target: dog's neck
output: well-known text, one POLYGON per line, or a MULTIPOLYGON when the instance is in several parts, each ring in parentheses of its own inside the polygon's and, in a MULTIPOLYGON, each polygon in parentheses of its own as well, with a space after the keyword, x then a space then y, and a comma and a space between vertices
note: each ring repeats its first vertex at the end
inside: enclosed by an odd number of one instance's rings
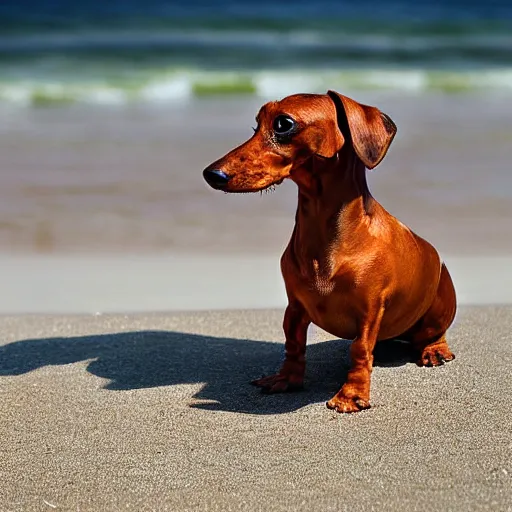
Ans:
POLYGON ((348 250, 353 240, 352 234, 368 226, 379 205, 373 198, 367 186, 365 166, 349 145, 331 159, 313 157, 302 168, 292 171, 291 178, 297 183, 299 190, 294 239, 295 253, 299 252, 307 258, 323 260, 334 250, 348 250))

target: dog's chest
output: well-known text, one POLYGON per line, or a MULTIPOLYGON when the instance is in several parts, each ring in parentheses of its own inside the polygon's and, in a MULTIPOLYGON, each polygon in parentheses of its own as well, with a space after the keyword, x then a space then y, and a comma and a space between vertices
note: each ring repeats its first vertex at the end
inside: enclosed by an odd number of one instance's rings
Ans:
POLYGON ((351 311, 350 291, 353 287, 353 277, 350 272, 344 272, 338 268, 335 271, 335 261, 325 258, 319 259, 313 258, 299 262, 285 253, 282 263, 283 276, 288 290, 292 291, 293 295, 304 307, 315 324, 334 335, 341 337, 351 337, 355 331, 354 316, 351 311))
POLYGON ((332 294, 335 288, 334 273, 334 260, 326 254, 319 257, 313 257, 298 253, 288 248, 285 252, 283 256, 281 265, 284 279, 289 286, 288 288, 298 291, 302 295, 310 295, 316 297, 326 297, 332 294))
POLYGON ((313 258, 298 269, 298 277, 307 290, 315 295, 322 297, 328 296, 333 292, 335 285, 332 272, 333 262, 328 258, 323 258, 323 260, 313 258))

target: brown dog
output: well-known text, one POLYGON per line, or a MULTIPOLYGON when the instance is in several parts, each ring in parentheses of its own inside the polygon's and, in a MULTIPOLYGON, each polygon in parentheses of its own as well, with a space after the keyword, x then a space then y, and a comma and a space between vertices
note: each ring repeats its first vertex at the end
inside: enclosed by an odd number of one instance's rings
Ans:
POLYGON ((455 317, 456 297, 450 275, 436 250, 390 214, 371 196, 366 181, 365 168, 373 169, 384 157, 396 132, 396 127, 392 120, 376 108, 360 104, 331 90, 327 95, 298 94, 264 105, 257 116, 257 129, 249 140, 206 168, 203 173, 205 180, 214 188, 229 192, 250 192, 263 190, 290 177, 299 187, 295 229, 280 262, 289 303, 284 316, 285 359, 279 373, 253 382, 269 394, 302 388, 304 376, 307 329, 311 322, 337 337, 353 340, 350 351, 351 363, 347 381, 326 406, 339 412, 354 412, 370 407, 370 380, 373 362, 373 351, 377 341, 395 338, 410 342, 417 351, 419 365, 438 366, 455 358, 446 342, 445 333, 455 317))

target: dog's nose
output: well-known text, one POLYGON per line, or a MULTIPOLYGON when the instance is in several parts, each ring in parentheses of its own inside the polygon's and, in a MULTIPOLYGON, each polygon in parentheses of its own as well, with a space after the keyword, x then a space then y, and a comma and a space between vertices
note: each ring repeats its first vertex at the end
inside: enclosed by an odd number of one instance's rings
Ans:
POLYGON ((203 171, 203 176, 204 178, 210 186, 216 189, 221 189, 226 186, 230 178, 226 173, 221 170, 216 169, 210 170, 212 169, 207 169, 203 171))

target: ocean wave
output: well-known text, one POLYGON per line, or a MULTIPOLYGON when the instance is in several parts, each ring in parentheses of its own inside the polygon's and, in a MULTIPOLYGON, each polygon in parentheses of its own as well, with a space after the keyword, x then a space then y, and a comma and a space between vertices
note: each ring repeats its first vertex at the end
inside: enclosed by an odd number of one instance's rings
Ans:
POLYGON ((298 92, 324 92, 328 89, 351 90, 393 91, 414 94, 420 94, 432 91, 443 93, 454 93, 475 92, 492 90, 512 94, 512 68, 504 69, 469 71, 385 70, 350 70, 334 72, 326 71, 295 70, 279 72, 275 71, 262 71, 251 73, 192 71, 155 72, 155 76, 148 76, 135 83, 131 81, 99 82, 66 82, 25 80, 0 82, 0 103, 22 107, 64 106, 76 103, 119 106, 137 103, 170 103, 205 96, 217 96, 255 95, 264 98, 278 98, 298 92))
POLYGON ((494 66, 512 67, 512 31, 479 32, 456 34, 420 34, 383 31, 353 33, 349 31, 311 30, 290 31, 234 30, 222 31, 193 29, 166 31, 118 31, 109 32, 95 31, 17 36, 0 36, 0 72, 5 75, 13 69, 19 74, 43 67, 51 68, 54 72, 64 73, 112 65, 123 73, 136 65, 144 68, 156 66, 184 66, 190 68, 226 70, 233 69, 250 71, 288 68, 349 69, 361 66, 378 68, 384 62, 389 66, 413 68, 486 68, 494 66))
POLYGON ((474 31, 450 34, 402 32, 395 30, 375 31, 325 30, 290 30, 284 31, 262 30, 225 30, 201 29, 179 30, 175 29, 171 31, 154 30, 150 32, 137 30, 95 31, 77 32, 43 33, 27 35, 0 36, 0 53, 14 52, 66 50, 103 48, 107 47, 117 51, 121 48, 167 46, 172 47, 184 45, 209 45, 228 46, 232 45, 313 47, 323 49, 333 49, 394 50, 408 48, 414 51, 428 49, 497 49, 504 50, 512 48, 512 36, 508 30, 488 31, 474 31))

